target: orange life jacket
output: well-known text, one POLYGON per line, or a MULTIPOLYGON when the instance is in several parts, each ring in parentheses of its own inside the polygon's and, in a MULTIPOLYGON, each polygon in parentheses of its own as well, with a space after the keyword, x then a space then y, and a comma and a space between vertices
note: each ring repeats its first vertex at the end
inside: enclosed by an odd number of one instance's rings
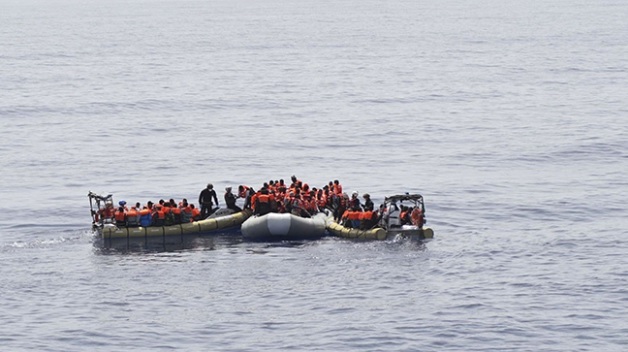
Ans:
POLYGON ((130 217, 139 215, 138 214, 138 213, 135 207, 131 207, 131 209, 127 212, 127 216, 130 217))
POLYGON ((408 221, 407 220, 408 211, 401 211, 399 217, 400 220, 402 224, 408 221))
POLYGON ((348 211, 347 218, 349 220, 360 220, 361 214, 363 212, 355 211, 348 211))
POLYGON ((115 220, 118 222, 124 222, 125 220, 126 213, 123 211, 119 211, 118 209, 115 214, 115 220))
POLYGON ((156 207, 156 211, 158 218, 159 219, 164 220, 166 214, 164 210, 164 207, 160 206, 158 206, 156 207))
POLYGON ((255 210, 255 206, 257 198, 261 194, 258 192, 253 195, 252 196, 250 202, 251 202, 250 204, 252 209, 255 210))
POLYGON ((363 211, 365 212, 361 212, 360 216, 360 220, 371 220, 373 216, 373 211, 363 211))

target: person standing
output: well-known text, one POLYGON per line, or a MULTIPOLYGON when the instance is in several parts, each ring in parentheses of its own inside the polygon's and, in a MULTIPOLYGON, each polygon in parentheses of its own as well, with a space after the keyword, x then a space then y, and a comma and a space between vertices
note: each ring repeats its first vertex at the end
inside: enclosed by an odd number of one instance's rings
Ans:
POLYGON ((214 200, 217 206, 219 205, 216 193, 213 189, 213 184, 209 183, 206 188, 202 190, 199 196, 199 203, 201 207, 201 219, 205 219, 214 212, 212 199, 214 200))

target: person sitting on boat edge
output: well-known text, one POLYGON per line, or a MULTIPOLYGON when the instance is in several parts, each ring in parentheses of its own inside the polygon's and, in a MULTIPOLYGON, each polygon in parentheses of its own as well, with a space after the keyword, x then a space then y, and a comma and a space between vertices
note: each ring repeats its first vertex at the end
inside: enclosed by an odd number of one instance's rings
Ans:
POLYGON ((132 206, 127 212, 127 226, 130 227, 135 227, 139 226, 139 217, 140 215, 138 210, 136 206, 132 206))
POLYGON ((194 221, 198 221, 202 220, 201 217, 201 213, 199 209, 195 207, 195 205, 194 204, 190 204, 190 206, 192 214, 192 220, 194 221))
POLYGON ((183 199, 180 206, 180 219, 182 224, 190 223, 192 220, 192 209, 188 203, 186 199, 183 199))
POLYGON ((116 222, 116 226, 121 227, 126 227, 126 212, 123 205, 120 205, 114 215, 115 220, 116 222))
POLYGON ((150 209, 146 206, 145 206, 140 210, 139 215, 140 213, 139 220, 140 226, 145 227, 151 226, 152 222, 152 217, 150 209))
POLYGON ((236 203, 236 198, 234 194, 232 192, 232 188, 233 187, 229 186, 225 188, 224 200, 228 209, 232 209, 235 212, 241 212, 242 210, 236 203))
POLYGON ((213 207, 212 198, 218 207, 219 204, 216 193, 213 189, 213 186, 210 182, 205 189, 203 189, 199 195, 199 204, 201 207, 201 215, 202 219, 205 219, 215 211, 213 207))
POLYGON ((163 209, 163 205, 162 204, 158 204, 154 206, 153 219, 152 224, 155 226, 164 226, 165 218, 165 213, 163 209))

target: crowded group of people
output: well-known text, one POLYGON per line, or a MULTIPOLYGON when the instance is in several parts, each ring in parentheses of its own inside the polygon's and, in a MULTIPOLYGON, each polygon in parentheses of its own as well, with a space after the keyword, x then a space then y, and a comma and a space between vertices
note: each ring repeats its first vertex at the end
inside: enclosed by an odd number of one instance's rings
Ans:
POLYGON ((173 199, 166 201, 162 199, 156 204, 149 200, 144 206, 139 203, 129 207, 125 201, 118 202, 118 206, 114 207, 112 203, 108 203, 95 214, 95 220, 101 219, 105 223, 110 222, 115 224, 120 227, 135 227, 140 226, 144 227, 155 226, 168 226, 178 224, 188 223, 202 219, 201 212, 194 204, 188 203, 187 199, 183 199, 178 203, 173 199))
MULTIPOLYGON (((303 217, 310 217, 326 208, 332 212, 334 220, 348 227, 365 228, 372 228, 378 222, 378 211, 374 209, 374 205, 369 194, 363 194, 364 204, 360 200, 358 191, 353 192, 350 198, 343 190, 341 183, 337 180, 332 181, 320 188, 314 187, 310 188, 309 184, 302 182, 293 174, 290 185, 286 184, 283 179, 267 181, 257 192, 251 187, 244 185, 239 186, 236 198, 245 198, 244 207, 252 209, 255 215, 263 215, 271 212, 284 213, 290 213, 303 217)), ((231 192, 231 188, 227 187, 225 197, 225 201, 231 192)))
MULTIPOLYGON (((304 217, 310 217, 317 213, 322 209, 326 207, 330 208, 334 197, 340 197, 342 194, 342 186, 338 180, 330 181, 328 185, 318 188, 310 186, 293 175, 290 179, 291 183, 287 184, 284 179, 270 180, 264 183, 257 192, 254 188, 246 185, 239 185, 235 198, 244 198, 244 208, 250 208, 257 215, 263 215, 271 212, 284 213, 290 213, 304 217)), ((231 192, 231 188, 227 187, 225 195, 225 201, 231 192)))
MULTIPOLYGON (((356 190, 349 197, 338 180, 330 181, 321 188, 311 187, 293 175, 288 185, 283 179, 265 181, 258 191, 248 185, 239 185, 236 194, 231 186, 225 187, 224 200, 226 207, 234 212, 239 212, 243 209, 249 209, 256 215, 264 215, 272 212, 281 213, 289 213, 303 217, 311 217, 324 209, 330 209, 335 221, 347 227, 365 229, 373 228, 384 215, 390 215, 392 209, 385 209, 382 204, 379 209, 374 209, 374 204, 368 193, 364 193, 362 203, 356 190), (243 199, 243 208, 237 205, 237 199, 243 199)), ((199 194, 198 202, 200 209, 185 199, 177 203, 173 198, 168 201, 162 199, 156 204, 149 200, 144 206, 137 202, 134 206, 127 207, 126 201, 120 201, 116 208, 110 201, 95 214, 96 222, 99 218, 106 222, 111 222, 117 225, 130 227, 165 226, 188 223, 205 219, 213 214, 219 207, 218 196, 211 182, 199 194)), ((411 210, 403 207, 397 210, 400 225, 414 222, 411 216, 411 210)))

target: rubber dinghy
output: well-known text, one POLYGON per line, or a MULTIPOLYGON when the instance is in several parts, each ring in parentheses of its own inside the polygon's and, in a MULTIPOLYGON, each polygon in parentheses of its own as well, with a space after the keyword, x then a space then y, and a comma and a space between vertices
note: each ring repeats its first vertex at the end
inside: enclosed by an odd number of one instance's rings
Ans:
POLYGON ((418 194, 406 194, 385 197, 385 201, 381 209, 382 213, 378 219, 365 219, 352 221, 347 219, 343 219, 341 224, 330 218, 327 224, 327 230, 333 235, 344 238, 363 240, 390 240, 400 237, 420 241, 426 239, 430 239, 434 237, 434 232, 431 228, 423 226, 426 222, 425 215, 425 209, 423 197, 418 194), (409 223, 403 223, 406 216, 409 223))
POLYGON ((251 214, 250 210, 246 209, 241 212, 233 213, 226 212, 218 215, 214 215, 206 219, 189 223, 166 226, 134 227, 120 227, 106 224, 102 227, 97 227, 96 229, 104 247, 117 247, 117 241, 123 240, 127 247, 140 246, 149 246, 155 243, 160 244, 164 243, 167 244, 171 243, 176 244, 182 242, 185 236, 201 236, 227 232, 228 231, 237 230, 238 226, 244 222, 251 214))
MULTIPOLYGON (((190 238, 216 234, 223 234, 229 232, 236 232, 244 221, 252 215, 252 211, 248 209, 238 212, 224 208, 218 208, 211 216, 203 220, 166 226, 118 226, 101 218, 95 218, 92 224, 93 229, 97 235, 97 244, 105 248, 117 248, 121 249, 144 248, 159 246, 177 245, 190 238)), ((109 204, 113 203, 112 195, 102 196, 89 192, 90 204, 93 199, 96 203, 96 209, 102 210, 109 204)), ((92 207, 92 214, 96 213, 92 207)))
POLYGON ((259 216, 257 215, 250 217, 242 223, 241 230, 244 239, 254 241, 269 241, 292 240, 307 240, 318 239, 325 235, 326 231, 326 220, 328 216, 325 212, 320 212, 309 218, 302 217, 288 213, 270 213, 259 216))

